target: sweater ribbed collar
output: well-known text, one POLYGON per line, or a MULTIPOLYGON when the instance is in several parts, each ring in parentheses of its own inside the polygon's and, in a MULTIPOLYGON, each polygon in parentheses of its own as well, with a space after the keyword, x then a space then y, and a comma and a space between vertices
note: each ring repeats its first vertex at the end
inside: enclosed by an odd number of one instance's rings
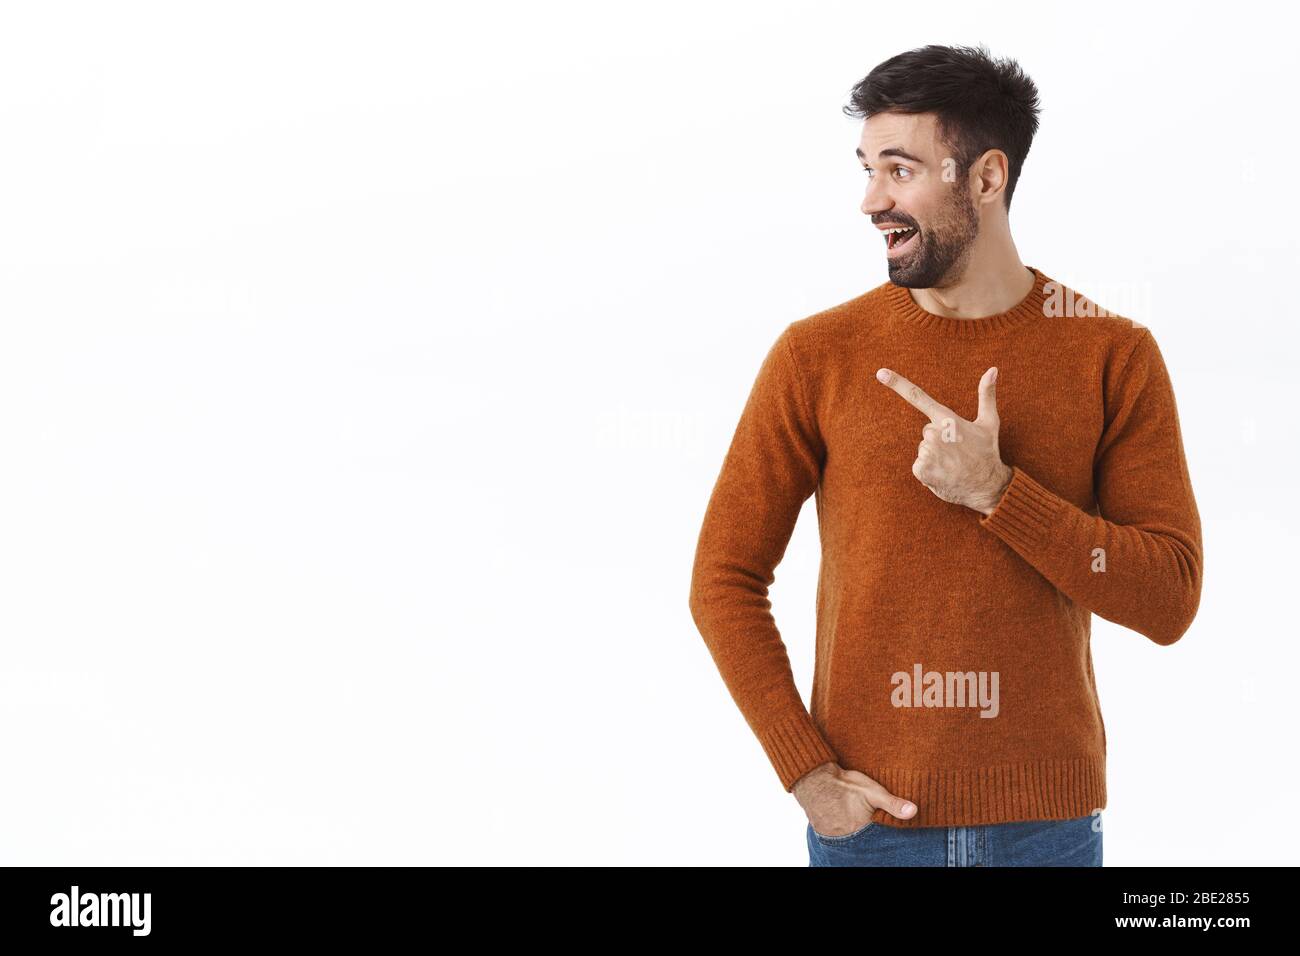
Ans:
POLYGON ((886 298, 891 315, 902 322, 941 334, 956 337, 973 337, 1007 330, 1046 316, 1045 307, 1048 297, 1045 288, 1051 280, 1036 267, 1026 265, 1035 274, 1035 281, 1028 294, 1017 304, 1004 312, 977 318, 957 318, 937 315, 924 309, 913 300, 909 289, 890 282, 886 284, 886 298))

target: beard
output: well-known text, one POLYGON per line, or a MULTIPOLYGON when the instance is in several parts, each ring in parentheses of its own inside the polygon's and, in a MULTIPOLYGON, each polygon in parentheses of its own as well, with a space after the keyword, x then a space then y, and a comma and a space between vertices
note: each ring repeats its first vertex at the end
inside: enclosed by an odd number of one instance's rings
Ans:
POLYGON ((911 251, 895 259, 887 259, 890 282, 908 288, 934 288, 949 284, 962 274, 972 253, 979 226, 978 217, 972 201, 960 185, 954 188, 937 222, 922 230, 917 224, 917 234, 911 251))

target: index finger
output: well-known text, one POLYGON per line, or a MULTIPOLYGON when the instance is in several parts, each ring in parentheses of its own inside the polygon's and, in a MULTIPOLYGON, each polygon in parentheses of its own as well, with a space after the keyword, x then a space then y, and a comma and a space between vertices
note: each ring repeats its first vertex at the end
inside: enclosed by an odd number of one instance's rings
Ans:
POLYGON ((880 368, 877 373, 877 378, 916 408, 928 416, 932 422, 937 424, 945 418, 956 417, 951 409, 933 399, 922 389, 904 377, 885 368, 880 368))

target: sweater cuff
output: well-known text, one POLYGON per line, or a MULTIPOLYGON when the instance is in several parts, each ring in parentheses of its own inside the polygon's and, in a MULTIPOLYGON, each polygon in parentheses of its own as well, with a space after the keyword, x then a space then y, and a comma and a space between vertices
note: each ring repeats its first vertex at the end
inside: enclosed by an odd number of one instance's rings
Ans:
POLYGON ((1065 502, 1052 492, 1034 480, 1018 466, 1012 465, 1013 476, 994 510, 980 519, 980 524, 997 535, 1020 552, 1034 552, 1049 534, 1065 502))
POLYGON ((785 719, 757 735, 762 746, 787 792, 791 792, 796 781, 810 771, 827 762, 838 762, 838 757, 829 746, 807 712, 801 707, 799 713, 785 719))

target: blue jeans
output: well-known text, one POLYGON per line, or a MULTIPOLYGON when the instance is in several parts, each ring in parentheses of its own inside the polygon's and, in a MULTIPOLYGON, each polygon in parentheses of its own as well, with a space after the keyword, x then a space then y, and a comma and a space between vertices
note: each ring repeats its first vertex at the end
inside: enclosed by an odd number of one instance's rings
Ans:
POLYGON ((1102 836, 1100 811, 1090 815, 1066 820, 1039 820, 970 826, 896 828, 874 822, 841 837, 824 835, 807 826, 809 866, 941 867, 946 866, 1102 866, 1102 836))

